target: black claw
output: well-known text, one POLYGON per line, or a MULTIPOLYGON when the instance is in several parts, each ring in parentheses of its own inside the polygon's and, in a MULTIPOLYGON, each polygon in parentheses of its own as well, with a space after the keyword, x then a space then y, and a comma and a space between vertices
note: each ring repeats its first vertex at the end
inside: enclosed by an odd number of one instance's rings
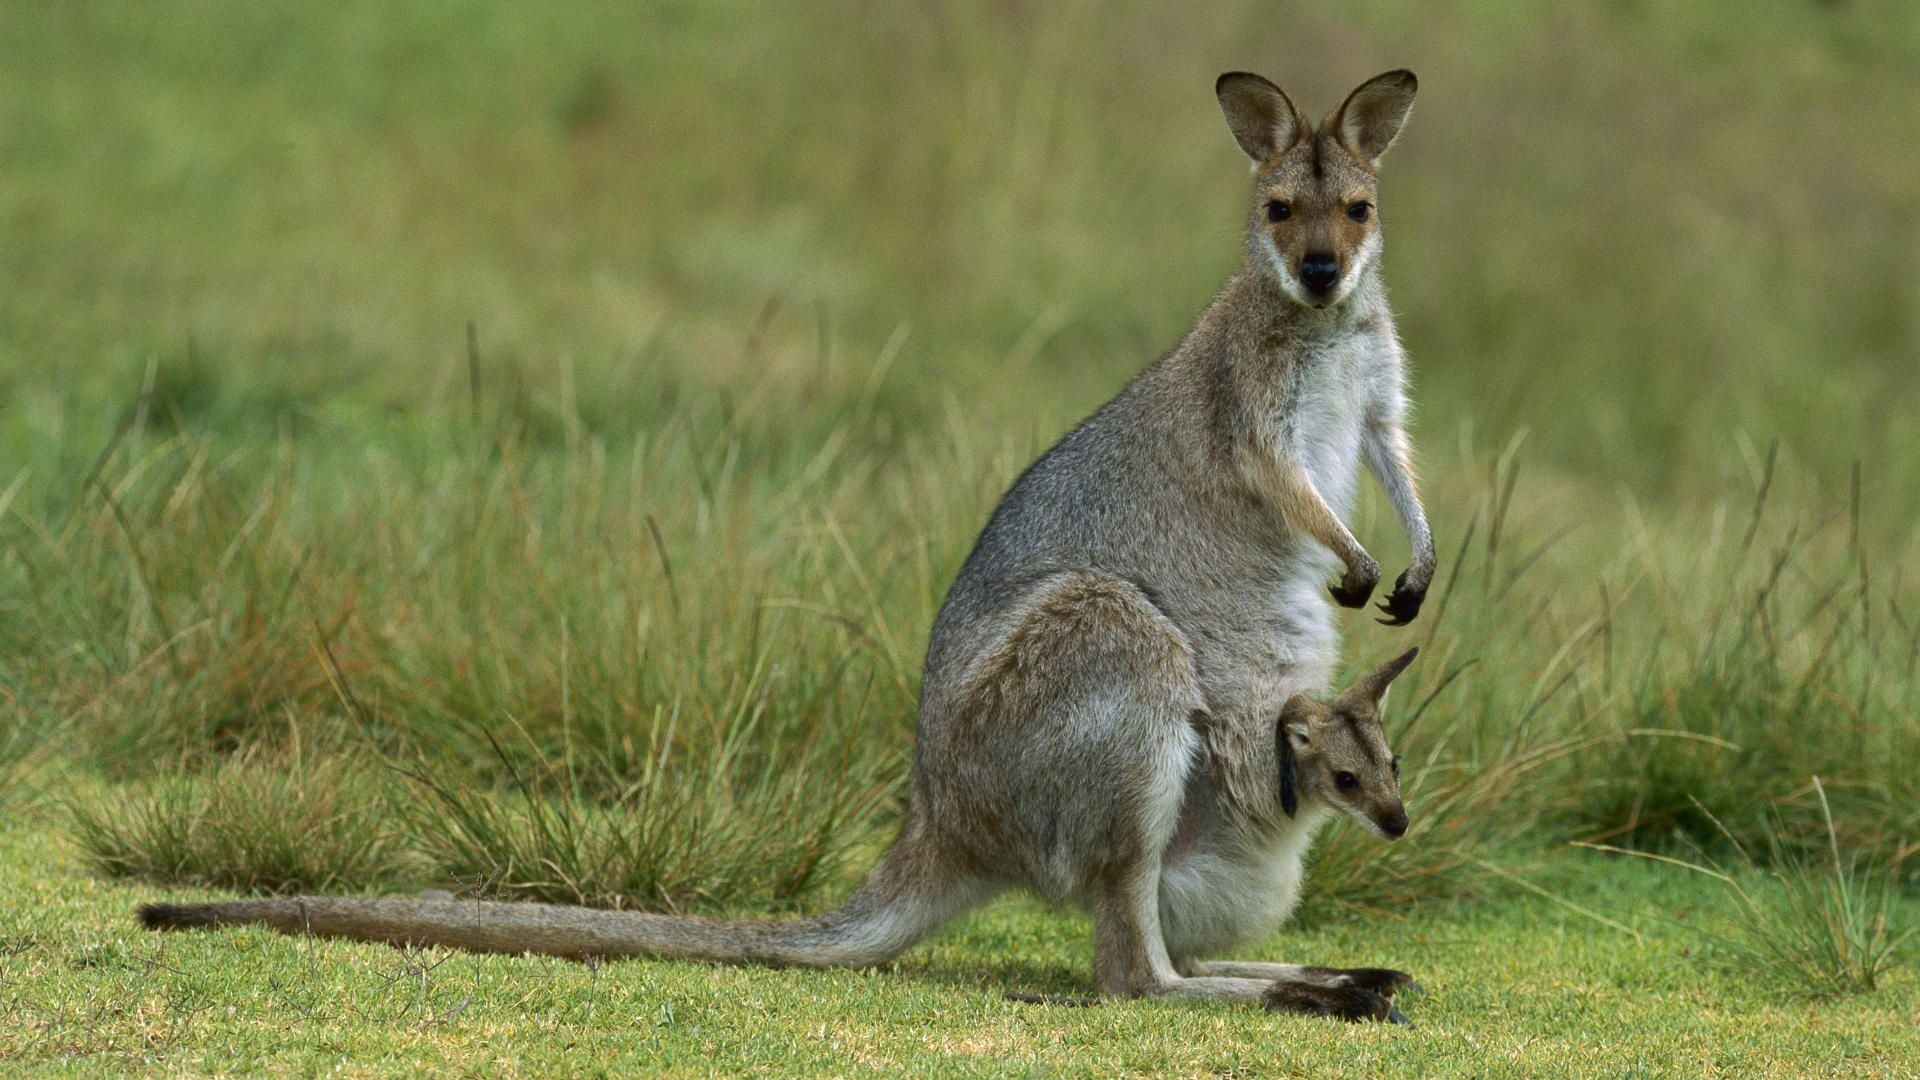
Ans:
POLYGON ((1390 617, 1375 620, 1387 626, 1404 626, 1411 622, 1418 614, 1424 601, 1425 589, 1414 591, 1406 587, 1406 574, 1404 571, 1396 580, 1393 591, 1384 603, 1376 606, 1390 617))
POLYGON ((1397 1007, 1389 1008, 1386 1018, 1386 1022, 1395 1024, 1411 1026, 1411 1021, 1397 1007))
POLYGON ((1329 586, 1329 592, 1338 604, 1344 607, 1356 609, 1364 608, 1371 596, 1375 583, 1370 581, 1359 587, 1347 588, 1344 583, 1329 586))

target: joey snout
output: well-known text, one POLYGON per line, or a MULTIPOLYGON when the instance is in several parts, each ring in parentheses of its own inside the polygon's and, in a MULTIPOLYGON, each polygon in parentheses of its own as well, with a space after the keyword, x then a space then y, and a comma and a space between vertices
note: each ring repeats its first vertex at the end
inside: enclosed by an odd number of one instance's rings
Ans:
POLYGON ((1387 840, 1397 840, 1404 836, 1409 827, 1409 819, 1402 804, 1397 801, 1389 806, 1381 808, 1370 815, 1371 822, 1387 840))

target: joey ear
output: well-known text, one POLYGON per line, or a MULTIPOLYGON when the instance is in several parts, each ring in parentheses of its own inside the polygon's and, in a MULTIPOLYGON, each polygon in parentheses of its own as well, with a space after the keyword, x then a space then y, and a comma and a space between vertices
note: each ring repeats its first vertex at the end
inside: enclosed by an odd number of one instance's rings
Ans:
POLYGON ((1277 738, 1279 781, 1279 797, 1282 809, 1289 818, 1296 816, 1299 805, 1297 785, 1297 761, 1287 727, 1283 724, 1277 728, 1277 738))
POLYGON ((1230 130, 1240 147, 1257 164, 1292 146, 1308 128, 1304 119, 1283 90, 1261 76, 1244 72, 1227 72, 1216 80, 1216 94, 1230 130))
POLYGON ((1291 733, 1303 739, 1309 736, 1311 723, 1324 708, 1312 698, 1305 694, 1296 693, 1290 696, 1282 708, 1278 722, 1281 734, 1291 733))
POLYGON ((1315 704, 1304 695, 1296 694, 1291 697, 1283 708, 1276 726, 1276 743, 1279 777, 1279 797, 1282 809, 1290 817, 1296 816, 1299 805, 1297 773, 1297 760, 1293 742, 1295 736, 1305 737, 1315 704))
POLYGON ((1326 127, 1342 145, 1376 165, 1396 138, 1410 114, 1417 87, 1417 80, 1411 71, 1400 69, 1379 75, 1362 84, 1352 92, 1329 120, 1326 127))
POLYGON ((1383 700, 1390 685, 1417 657, 1420 650, 1416 647, 1385 663, 1354 683, 1344 696, 1366 701, 1377 709, 1383 700))

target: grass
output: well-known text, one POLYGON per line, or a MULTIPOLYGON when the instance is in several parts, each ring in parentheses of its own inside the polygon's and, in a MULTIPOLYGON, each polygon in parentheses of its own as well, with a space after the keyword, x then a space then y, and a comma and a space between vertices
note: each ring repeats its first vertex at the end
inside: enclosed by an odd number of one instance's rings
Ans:
MULTIPOLYGON (((59 834, 15 839, 6 886, 88 926, 100 963, 29 903, 2 905, 32 967, 35 1062, 84 1046, 232 1069, 276 1042, 303 1062, 402 1063, 457 1044, 478 1056, 506 1014, 435 997, 450 973, 551 1015, 511 1051, 529 1072, 569 1040, 638 1066, 720 1047, 741 1064, 888 1061, 914 1023, 938 1026, 955 993, 1010 981, 996 940, 1052 941, 1038 981, 1073 987, 1056 916, 1000 909, 914 962, 917 982, 635 966, 662 981, 617 992, 592 973, 513 961, 427 960, 246 938, 269 965, 250 972, 220 943, 126 938, 118 913, 161 889, 469 889, 618 907, 745 911, 813 909, 844 893, 898 820, 924 641, 942 593, 997 496, 1035 454, 1180 334, 1238 258, 1244 170, 1205 90, 1223 68, 1266 70, 1315 108, 1372 71, 1404 64, 1422 73, 1422 102, 1383 179, 1388 279, 1413 363, 1425 491, 1442 549, 1441 591, 1410 630, 1348 624, 1350 668, 1422 644, 1389 717, 1415 830, 1391 849, 1339 829, 1320 847, 1305 915, 1310 952, 1404 914, 1431 943, 1418 965, 1461 974, 1444 1049, 1304 1027, 1324 1066, 1572 1063, 1586 1031, 1614 1067, 1885 1058, 1903 983, 1804 1014, 1674 950, 1687 935, 1620 912, 1653 902, 1733 917, 1741 896, 1612 864, 1547 859, 1555 893, 1643 935, 1548 919, 1512 877, 1569 838, 1721 863, 1819 886, 1783 911, 1815 911, 1828 881, 1889 880, 1890 913, 1911 910, 1920 791, 1904 763, 1920 759, 1920 472, 1914 114, 1920 35, 1899 5, 1766 3, 1730 14, 1665 1, 1520 14, 1498 4, 1298 10, 1159 4, 740 7, 715 0, 526 12, 491 0, 392 9, 189 2, 150 11, 33 6, 0 39, 0 806, 59 834), (280 1012, 272 991, 318 955, 361 957, 280 1012), (288 1044, 289 1017, 327 1004, 327 1021, 288 1044), (666 987, 705 1017, 660 1017, 666 987)), ((1269 1019, 1124 1006, 1078 1015, 1000 1009, 986 993, 959 1012, 1007 1067, 1276 1071, 1269 1019)), ((1370 490, 1353 524, 1391 575, 1403 541, 1370 490)))
MULTIPOLYGON (((1920 1049, 1911 1015, 1920 1005, 1920 983, 1898 973, 1875 994, 1816 1006, 1780 998, 1771 987, 1703 962, 1688 923, 1717 908, 1718 885, 1686 871, 1597 855, 1565 854, 1532 871, 1566 898, 1626 921, 1624 933, 1526 893, 1496 901, 1358 916, 1285 932, 1257 954, 1336 963, 1391 963, 1418 973, 1426 991, 1410 1001, 1413 1029, 1365 1028, 1241 1009, 1130 1003, 1058 1010, 1003 1001, 1001 991, 1084 993, 1091 947, 1085 920, 1020 901, 991 906, 883 972, 782 972, 651 962, 586 965, 290 939, 259 931, 161 937, 136 929, 128 912, 154 890, 100 881, 54 831, 13 823, 0 828, 0 1014, 0 1064, 80 1073, 365 1070, 485 1071, 499 1074, 813 1072, 1296 1074, 1359 1076, 1411 1070, 1438 1075, 1902 1075, 1920 1049)), ((1894 901, 1899 918, 1920 915, 1911 897, 1894 901)))
POLYGON ((295 745, 280 751, 247 750, 199 774, 165 773, 148 784, 70 798, 65 806, 74 838, 94 865, 111 876, 186 882, 251 892, 306 893, 355 889, 394 880, 405 869, 405 851, 394 832, 378 824, 393 813, 388 794, 348 754, 336 748, 295 745))
POLYGON ((1898 885, 1892 873, 1869 868, 1859 850, 1844 856, 1823 785, 1816 778, 1813 785, 1827 823, 1827 851, 1812 858, 1784 843, 1779 831, 1769 828, 1764 861, 1748 851, 1722 828, 1740 858, 1738 863, 1696 862, 1643 852, 1628 853, 1667 862, 1707 876, 1724 886, 1727 915, 1724 926, 1695 926, 1696 931, 1728 968, 1808 997, 1827 998, 1872 991, 1901 960, 1901 952, 1917 931, 1893 914, 1898 885))

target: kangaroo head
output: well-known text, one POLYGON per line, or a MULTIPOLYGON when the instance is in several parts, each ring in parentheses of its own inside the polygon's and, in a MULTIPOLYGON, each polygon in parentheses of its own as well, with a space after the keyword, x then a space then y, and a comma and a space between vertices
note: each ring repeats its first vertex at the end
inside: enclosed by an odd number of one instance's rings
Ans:
POLYGON ((1279 754, 1281 806, 1292 817, 1303 802, 1323 804, 1343 811, 1387 839, 1397 839, 1406 833, 1409 823, 1399 791, 1398 761, 1387 742, 1379 714, 1390 684, 1419 653, 1416 647, 1362 677, 1328 703, 1296 693, 1282 709, 1276 734, 1279 754))
POLYGON ((1382 244, 1378 211, 1378 164, 1410 114, 1418 82, 1410 71, 1396 70, 1374 77, 1358 87, 1318 128, 1312 127, 1281 89, 1260 76, 1242 72, 1225 73, 1216 82, 1216 93, 1235 140, 1254 162, 1254 197, 1248 243, 1256 268, 1273 278, 1288 297, 1302 305, 1323 309, 1344 302, 1373 266, 1382 244))

